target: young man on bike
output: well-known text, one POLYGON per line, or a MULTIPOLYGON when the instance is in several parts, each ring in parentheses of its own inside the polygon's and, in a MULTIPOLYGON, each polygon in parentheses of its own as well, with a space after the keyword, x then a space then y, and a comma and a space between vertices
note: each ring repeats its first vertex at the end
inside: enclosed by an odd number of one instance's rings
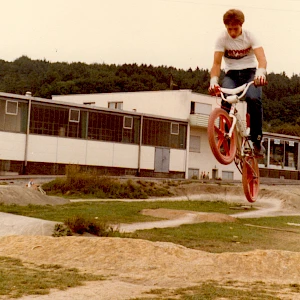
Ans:
MULTIPOLYGON (((250 134, 254 147, 256 156, 264 156, 265 148, 261 145, 262 135, 262 122, 263 118, 262 101, 262 86, 266 85, 266 69, 267 63, 263 48, 259 42, 251 32, 242 28, 245 19, 242 11, 234 9, 226 11, 223 17, 223 21, 226 29, 219 37, 216 42, 215 48, 213 65, 210 74, 210 85, 209 90, 211 94, 216 94, 220 86, 219 81, 222 59, 224 60, 225 72, 225 76, 222 83, 222 87, 227 88, 234 88, 254 80, 255 84, 250 87, 246 94, 247 110, 250 115, 250 134)), ((229 112, 230 107, 229 103, 222 101, 222 107, 229 112)))

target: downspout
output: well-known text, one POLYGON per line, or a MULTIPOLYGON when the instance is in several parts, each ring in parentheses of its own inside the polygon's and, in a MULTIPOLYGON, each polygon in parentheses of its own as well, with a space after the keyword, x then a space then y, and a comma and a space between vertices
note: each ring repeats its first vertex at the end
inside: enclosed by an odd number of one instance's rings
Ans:
POLYGON ((190 123, 188 123, 187 130, 187 135, 186 139, 187 137, 186 148, 186 158, 185 175, 185 179, 188 179, 188 175, 189 163, 189 153, 190 137, 190 123))
POLYGON ((139 146, 138 153, 138 167, 137 176, 140 176, 140 172, 141 168, 140 169, 141 163, 141 148, 142 144, 143 128, 143 115, 141 115, 140 128, 139 146))
POLYGON ((28 113, 27 126, 26 131, 25 148, 24 161, 24 165, 23 174, 27 174, 27 169, 28 151, 28 143, 29 139, 30 125, 31 107, 31 92, 26 92, 25 96, 29 97, 28 108, 28 113))

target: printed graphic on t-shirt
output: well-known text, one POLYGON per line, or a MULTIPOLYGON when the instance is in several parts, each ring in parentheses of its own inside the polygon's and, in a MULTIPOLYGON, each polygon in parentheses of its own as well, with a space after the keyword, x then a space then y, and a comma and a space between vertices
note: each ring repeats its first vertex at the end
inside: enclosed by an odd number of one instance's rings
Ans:
POLYGON ((250 52, 252 48, 250 47, 246 49, 236 50, 225 50, 224 56, 227 58, 232 59, 240 59, 248 55, 250 52))

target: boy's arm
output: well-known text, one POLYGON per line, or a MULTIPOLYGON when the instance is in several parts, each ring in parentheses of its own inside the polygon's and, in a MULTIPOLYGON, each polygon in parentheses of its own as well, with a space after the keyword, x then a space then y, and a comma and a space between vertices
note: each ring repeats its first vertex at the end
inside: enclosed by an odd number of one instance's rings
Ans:
POLYGON ((224 54, 225 53, 216 51, 214 54, 213 66, 212 66, 210 74, 210 82, 209 91, 212 95, 213 94, 216 88, 220 87, 218 83, 221 71, 221 67, 222 59, 224 54))
POLYGON ((259 47, 259 48, 254 49, 254 53, 258 62, 258 68, 255 75, 254 80, 256 86, 263 86, 267 84, 266 76, 267 72, 266 73, 267 62, 263 47, 259 47))

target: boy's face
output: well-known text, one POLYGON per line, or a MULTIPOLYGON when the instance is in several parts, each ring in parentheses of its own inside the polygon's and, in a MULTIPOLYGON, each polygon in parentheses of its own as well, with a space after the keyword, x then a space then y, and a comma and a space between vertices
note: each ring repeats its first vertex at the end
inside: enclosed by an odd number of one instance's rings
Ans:
POLYGON ((242 34, 242 25, 236 24, 233 25, 229 24, 231 25, 226 25, 226 28, 228 33, 231 37, 231 38, 235 39, 236 38, 240 35, 242 34))

